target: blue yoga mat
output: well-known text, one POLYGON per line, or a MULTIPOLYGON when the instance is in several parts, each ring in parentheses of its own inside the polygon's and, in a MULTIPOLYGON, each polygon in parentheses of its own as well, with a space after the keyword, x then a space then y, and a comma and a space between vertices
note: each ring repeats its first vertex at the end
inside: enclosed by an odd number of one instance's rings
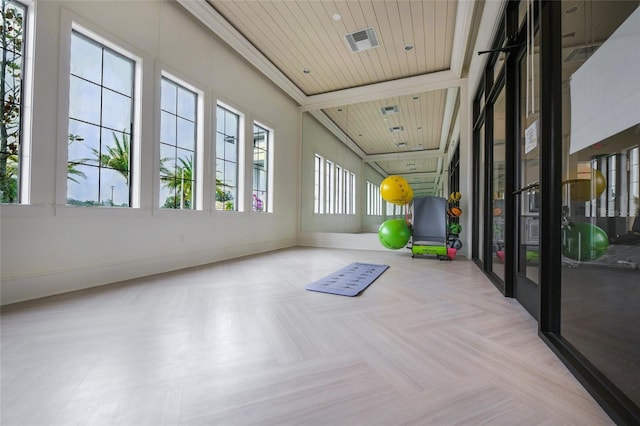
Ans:
POLYGON ((307 290, 327 293, 353 297, 360 294, 388 268, 388 265, 378 264, 372 264, 355 262, 319 280, 309 284, 304 288, 307 290))

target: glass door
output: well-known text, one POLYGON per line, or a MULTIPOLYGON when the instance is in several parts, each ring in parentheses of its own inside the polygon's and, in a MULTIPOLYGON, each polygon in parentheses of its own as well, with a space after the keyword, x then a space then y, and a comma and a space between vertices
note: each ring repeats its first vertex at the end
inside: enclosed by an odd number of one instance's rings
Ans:
POLYGON ((514 286, 514 296, 531 314, 534 318, 539 319, 540 296, 539 287, 540 203, 540 172, 539 168, 540 150, 538 137, 540 125, 539 114, 540 85, 538 68, 539 62, 538 50, 539 38, 536 34, 533 48, 523 49, 519 65, 519 121, 518 126, 519 142, 516 146, 516 158, 518 158, 514 194, 517 198, 516 206, 516 262, 514 286))
POLYGON ((640 102, 640 54, 640 1, 588 2, 562 1, 562 34, 573 33, 571 38, 563 37, 562 85, 563 138, 562 181, 556 189, 562 192, 561 233, 557 241, 561 246, 561 336, 599 373, 599 380, 609 380, 608 388, 624 395, 631 410, 640 411, 640 102))

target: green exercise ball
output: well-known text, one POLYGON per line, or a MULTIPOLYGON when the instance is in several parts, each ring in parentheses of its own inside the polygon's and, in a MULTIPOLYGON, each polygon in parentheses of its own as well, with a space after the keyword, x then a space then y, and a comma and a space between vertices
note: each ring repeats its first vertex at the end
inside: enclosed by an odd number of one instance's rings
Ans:
POLYGON ((402 248, 408 243, 411 233, 404 219, 389 219, 381 224, 378 231, 378 236, 379 240, 384 247, 394 250, 402 248))
POLYGON ((580 261, 587 261, 597 259, 603 255, 609 245, 609 238, 605 231, 597 226, 589 223, 580 222, 569 225, 563 228, 563 242, 562 251, 564 255, 572 259, 580 261))

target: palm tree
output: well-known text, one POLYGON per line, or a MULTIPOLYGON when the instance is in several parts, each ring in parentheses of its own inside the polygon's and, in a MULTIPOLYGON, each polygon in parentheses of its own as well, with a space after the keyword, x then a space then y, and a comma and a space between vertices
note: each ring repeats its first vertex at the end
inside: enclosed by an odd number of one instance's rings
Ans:
POLYGON ((177 165, 174 172, 169 172, 164 163, 167 159, 161 159, 161 181, 165 187, 176 194, 167 198, 164 207, 171 208, 191 208, 193 200, 193 185, 194 181, 193 166, 193 157, 190 156, 189 159, 179 158, 179 165, 177 165))
POLYGON ((107 146, 106 151, 101 154, 97 149, 93 148, 92 150, 96 156, 100 166, 114 169, 120 173, 125 179, 128 186, 129 180, 130 145, 128 136, 123 130, 122 135, 122 139, 119 139, 117 134, 113 131, 114 146, 107 146))

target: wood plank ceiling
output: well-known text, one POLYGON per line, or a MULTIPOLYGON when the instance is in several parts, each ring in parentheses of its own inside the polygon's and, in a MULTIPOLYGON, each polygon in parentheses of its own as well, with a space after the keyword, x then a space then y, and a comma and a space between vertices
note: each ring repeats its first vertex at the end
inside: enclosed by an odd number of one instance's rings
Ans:
MULTIPOLYGON (((435 175, 444 173, 443 162, 446 158, 450 137, 457 138, 451 132, 458 118, 456 81, 461 75, 461 59, 466 48, 474 2, 453 0, 343 0, 297 1, 293 0, 227 1, 214 0, 198 1, 179 0, 182 5, 216 32, 221 23, 227 22, 230 28, 225 31, 239 36, 221 37, 227 40, 241 38, 274 68, 265 73, 284 77, 301 106, 330 128, 339 129, 336 135, 349 140, 366 162, 385 175, 399 174, 421 180, 418 195, 434 194, 444 175, 435 180, 435 175), (372 27, 381 46, 353 53, 345 39, 345 35, 372 27), (383 115, 381 107, 398 106, 398 113, 383 115), (420 81, 430 76, 440 76, 433 87, 420 81), (213 10, 202 9, 204 3, 213 10), (390 131, 395 127, 402 127, 400 131, 390 131), (393 154, 403 154, 394 159, 393 154)), ((237 41, 229 43, 237 50, 248 49, 237 41)))

